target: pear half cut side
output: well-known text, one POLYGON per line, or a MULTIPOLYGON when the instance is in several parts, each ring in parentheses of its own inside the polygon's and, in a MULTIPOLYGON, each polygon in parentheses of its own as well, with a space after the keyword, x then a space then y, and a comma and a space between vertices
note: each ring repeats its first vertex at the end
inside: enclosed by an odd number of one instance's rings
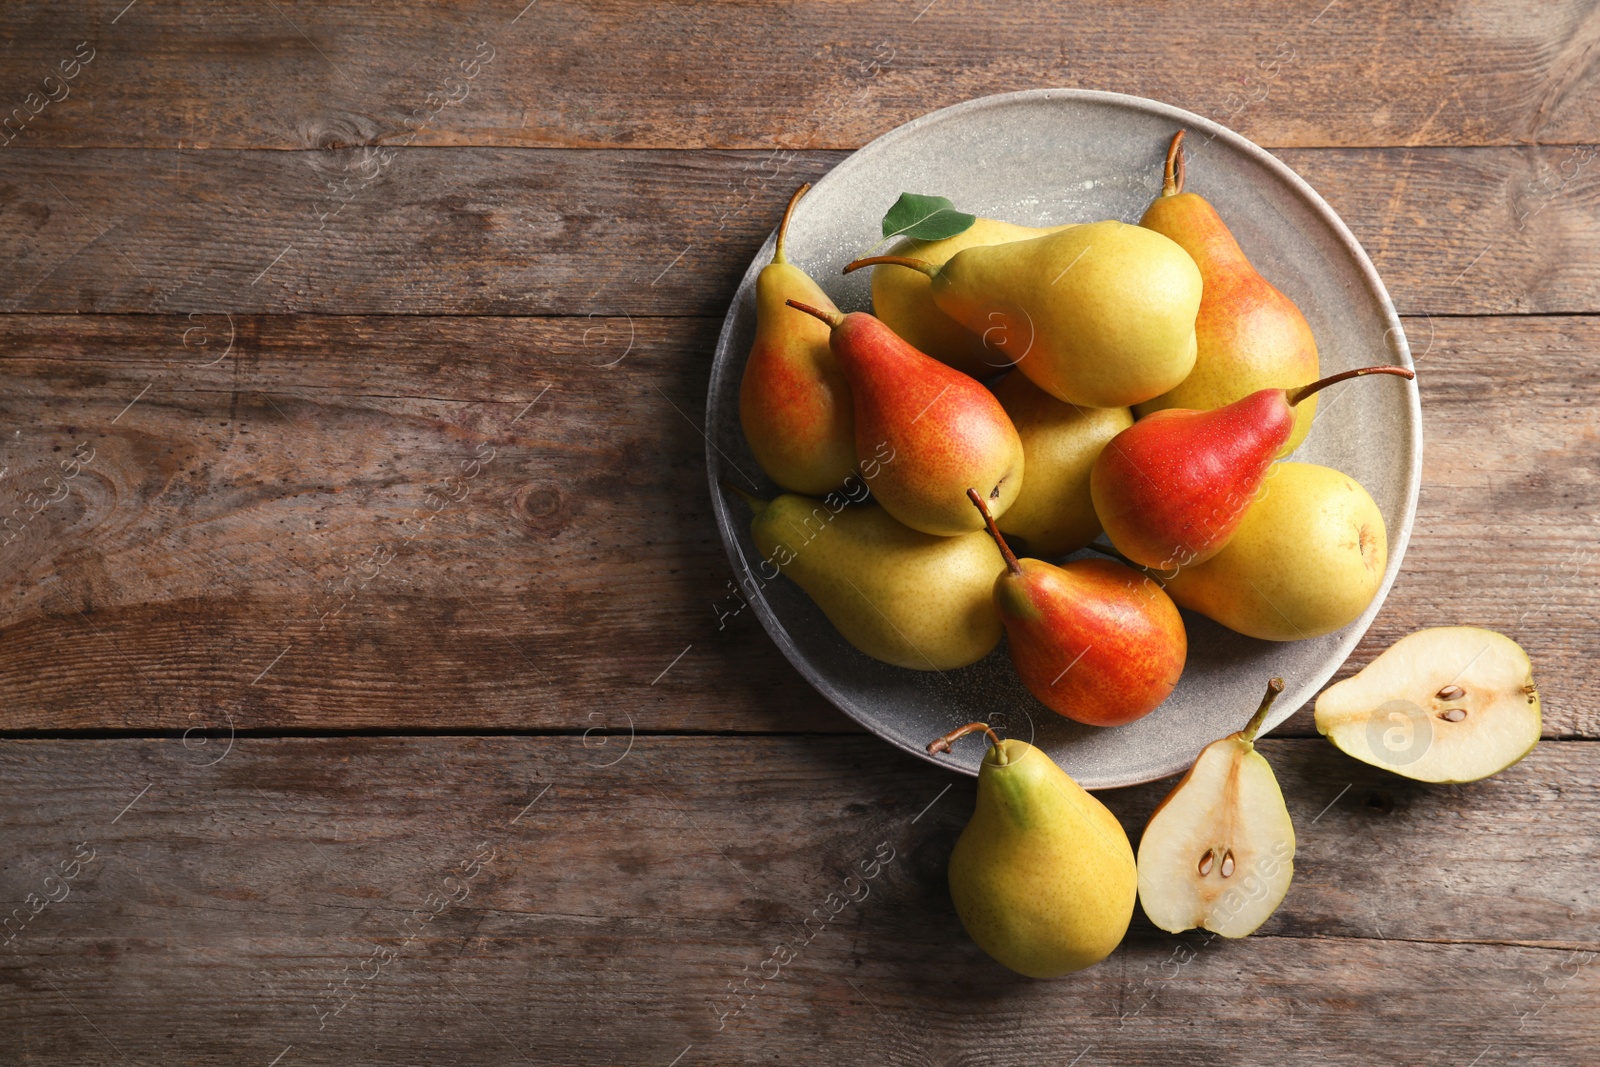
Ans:
POLYGON ((1350 757, 1416 780, 1438 783, 1461 783, 1481 779, 1511 766, 1533 750, 1541 733, 1541 706, 1529 656, 1514 641, 1497 632, 1474 627, 1457 626, 1423 629, 1400 639, 1354 676, 1331 686, 1316 698, 1315 719, 1317 729, 1350 757))
POLYGON ((1231 939, 1254 932, 1281 904, 1292 880, 1295 833, 1282 793, 1268 761, 1254 749, 1254 736, 1283 683, 1273 678, 1259 709, 1245 729, 1207 745, 1187 774, 1155 810, 1140 839, 1137 861, 1140 904, 1152 923, 1171 934, 1201 927, 1231 939))

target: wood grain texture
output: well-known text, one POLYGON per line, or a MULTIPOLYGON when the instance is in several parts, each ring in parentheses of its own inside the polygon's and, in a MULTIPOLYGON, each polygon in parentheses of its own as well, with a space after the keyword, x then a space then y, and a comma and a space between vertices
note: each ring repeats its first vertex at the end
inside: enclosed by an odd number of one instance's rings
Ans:
MULTIPOLYGON (((700 421, 717 320, 244 317, 215 316, 0 316, 1 521, 17 527, 0 564, 0 727, 9 729, 238 727, 568 729, 634 724, 640 730, 855 730, 787 667, 738 594, 708 512, 700 421), (81 445, 95 451, 74 478, 61 468, 81 445)), ((1467 622, 1502 630, 1524 644, 1537 666, 1549 736, 1600 737, 1600 718, 1585 695, 1599 685, 1600 548, 1593 504, 1600 461, 1600 380, 1590 373, 1600 320, 1586 317, 1410 320, 1428 439, 1416 532, 1397 585, 1347 671, 1416 627, 1467 622)))
POLYGON ((520 727, 682 726, 684 710, 705 729, 840 727, 815 696, 778 697, 799 686, 728 584, 733 576, 708 515, 700 422, 712 322, 567 320, 236 319, 235 353, 209 368, 227 338, 227 318, 8 319, 13 343, 39 357, 18 370, 8 425, 30 427, 9 452, 16 540, 6 548, 11 618, 4 706, 11 725, 192 725, 197 721, 309 726, 452 727, 475 722, 520 727), (55 504, 51 475, 84 442, 96 451, 55 504), (100 340, 64 339, 92 321, 100 340), (706 699, 686 703, 684 685, 706 699))
MULTIPOLYGON (((0 1061, 23 1064, 712 1064, 749 1062, 1024 1065, 1579 1064, 1600 1048, 1600 712, 1600 519, 1600 254, 1600 3, 1497 0, 1069 4, 964 0, 609 0, 39 4, 0 5, 0 735, 0 1061), (1544 697, 1546 740, 1513 769, 1473 786, 1425 787, 1353 762, 1317 737, 1305 710, 1264 742, 1298 826, 1297 879, 1282 909, 1248 942, 1160 934, 1140 916, 1111 960, 1066 981, 1030 983, 993 964, 958 930, 943 872, 975 787, 863 735, 790 670, 738 594, 708 514, 700 426, 711 350, 731 292, 795 186, 917 114, 989 93, 1046 86, 1106 89, 1171 100, 1272 148, 1339 211, 1379 265, 1418 355, 1427 442, 1418 524, 1397 586, 1342 675, 1418 626, 1471 622, 1508 632, 1530 651, 1544 697), (250 731, 496 733, 536 736, 252 737, 250 731), (18 737, 76 730, 165 733, 165 738, 18 737)), ((1135 835, 1171 782, 1104 794, 1135 835)))
MULTIPOLYGON (((16 312, 160 312, 486 315, 720 315, 796 184, 822 176, 843 157, 837 152, 797 153, 519 150, 484 148, 283 152, 37 151, 8 155, 0 181, 0 308, 16 312)), ((1600 169, 1593 146, 1535 148, 1284 150, 1279 155, 1321 192, 1369 250, 1399 309, 1410 314, 1600 313, 1600 169)))
MULTIPOLYGON (((1516 1047, 1519 1063, 1568 1066, 1592 1038, 1600 994, 1600 896, 1591 874, 1600 857, 1600 744, 1550 741, 1501 777, 1466 787, 1425 787, 1351 762, 1323 741, 1265 741, 1297 822, 1296 877, 1288 899, 1258 935, 1243 943, 1159 933, 1137 914, 1127 942, 1107 962, 1071 978, 1036 983, 1005 972, 964 937, 948 899, 944 864, 972 805, 973 785, 865 738, 639 738, 621 759, 568 738, 214 740, 11 742, 0 746, 0 771, 21 803, 0 808, 0 898, 29 916, 0 954, 0 1000, 16 1062, 257 1063, 345 1063, 352 1054, 381 1063, 659 1063, 732 1063, 767 1057, 789 1062, 992 1063, 1084 1062, 1277 1064, 1315 1047, 1320 1062, 1367 1065, 1378 1046, 1395 1062, 1468 1062, 1486 1047, 1516 1047), (94 855, 37 915, 26 901, 81 841, 94 855), (765 962, 782 943, 800 946, 787 967, 765 962), (751 977, 742 1012, 728 988, 751 977), (801 926, 815 908, 833 921, 801 926)), ((1135 838, 1167 783, 1103 795, 1135 838)))
POLYGON ((0 64, 0 88, 9 109, 63 88, 42 81, 85 41, 94 59, 15 135, 14 146, 298 148, 333 143, 397 142, 544 147, 853 148, 919 114, 988 93, 1053 86, 1110 90, 1162 99, 1221 121, 1268 146, 1589 143, 1600 137, 1594 58, 1600 15, 1586 0, 1529 5, 1511 0, 1238 2, 1209 6, 1201 18, 1187 8, 1142 0, 1084 6, 1029 0, 1000 4, 961 0, 875 0, 847 5, 818 0, 776 6, 755 2, 484 2, 453 4, 447 19, 417 0, 389 5, 287 2, 256 8, 209 0, 176 7, 152 3, 58 10, 58 5, 7 5, 0 28, 9 45, 0 64))

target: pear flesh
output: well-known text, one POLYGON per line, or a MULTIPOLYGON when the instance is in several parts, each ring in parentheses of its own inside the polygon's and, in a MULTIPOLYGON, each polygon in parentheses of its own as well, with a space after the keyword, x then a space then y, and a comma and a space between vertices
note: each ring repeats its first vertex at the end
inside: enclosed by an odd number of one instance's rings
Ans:
POLYGON ((1127 407, 1159 396, 1185 380, 1196 358, 1195 322, 1202 291, 1201 275, 1192 258, 1179 245, 1154 231, 1112 220, 1075 226, 1047 236, 960 251, 932 276, 932 296, 941 309, 1010 358, 1039 387, 1062 401, 1089 407, 1127 407))
POLYGON ((1344 752, 1359 760, 1419 781, 1443 783, 1471 782, 1496 773, 1521 760, 1538 742, 1541 730, 1541 702, 1527 653, 1507 636, 1486 629, 1460 626, 1424 629, 1402 638, 1355 675, 1326 689, 1315 702, 1316 728, 1344 752))
MULTIPOLYGON (((1010 365, 1012 360, 995 347, 985 345, 982 337, 946 315, 933 300, 929 278, 920 272, 901 270, 874 270, 871 282, 873 313, 912 346, 947 365, 978 378, 990 377, 1010 365)), ((903 240, 890 249, 894 255, 914 258, 939 266, 966 248, 1034 238, 1068 228, 1064 226, 1037 228, 979 217, 965 232, 934 241, 903 240)))
POLYGON ((1282 461, 1273 464, 1259 498, 1250 506, 1228 543, 1211 558, 1164 577, 1166 590, 1180 607, 1192 609, 1242 634, 1264 640, 1291 641, 1320 636, 1353 622, 1368 608, 1382 582, 1387 560, 1386 526, 1376 504, 1358 481, 1334 469, 1311 464, 1282 461))
POLYGON ((1258 928, 1279 906, 1292 882, 1295 833, 1283 796, 1269 762, 1253 748, 1254 734, 1276 690, 1271 690, 1259 713, 1245 730, 1209 744, 1152 816, 1141 838, 1138 854, 1139 901, 1150 921, 1171 934, 1202 927, 1228 938, 1244 937, 1258 928))
POLYGON ((965 666, 983 658, 998 645, 1003 629, 990 597, 995 575, 1005 568, 999 551, 984 531, 944 539, 912 530, 875 505, 834 506, 833 496, 827 502, 787 493, 767 503, 746 497, 756 513, 752 521, 752 537, 766 560, 803 589, 850 644, 875 659, 915 670, 946 670, 965 666))
POLYGON ((1050 978, 1087 968, 1110 954, 1126 935, 1137 893, 1137 870, 1128 837, 1115 816, 1040 750, 1013 738, 991 747, 980 768, 975 811, 953 850, 948 872, 951 895, 962 924, 974 941, 1000 964, 1031 978, 1050 978))

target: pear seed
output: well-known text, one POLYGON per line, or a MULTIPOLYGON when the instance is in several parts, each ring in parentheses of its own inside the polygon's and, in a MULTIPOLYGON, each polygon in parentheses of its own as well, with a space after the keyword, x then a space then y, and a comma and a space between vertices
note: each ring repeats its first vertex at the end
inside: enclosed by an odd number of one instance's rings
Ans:
POLYGON ((1447 721, 1454 722, 1459 722, 1464 720, 1467 716, 1467 710, 1460 708, 1453 708, 1440 713, 1439 717, 1447 721))
POLYGON ((1199 874, 1203 877, 1209 874, 1213 866, 1215 855, 1215 850, 1210 848, 1202 857, 1199 863, 1198 868, 1199 874))
POLYGON ((1465 695, 1465 691, 1462 687, 1452 684, 1443 688, 1436 694, 1438 699, 1447 701, 1459 699, 1465 695))
POLYGON ((1234 871, 1235 863, 1233 854, 1230 848, 1224 855, 1221 865, 1221 874, 1223 878, 1227 878, 1231 876, 1234 871))

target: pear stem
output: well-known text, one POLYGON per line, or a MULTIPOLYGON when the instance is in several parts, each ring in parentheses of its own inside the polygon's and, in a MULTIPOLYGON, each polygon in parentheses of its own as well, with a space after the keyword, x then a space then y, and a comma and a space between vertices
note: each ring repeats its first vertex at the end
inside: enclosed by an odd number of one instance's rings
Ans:
POLYGON ((1412 381, 1415 377, 1414 371, 1408 368, 1388 365, 1356 369, 1340 373, 1322 379, 1305 386, 1287 391, 1287 402, 1292 407, 1314 394, 1327 387, 1352 378, 1380 373, 1396 375, 1412 381))
POLYGON ((1269 681, 1266 692, 1258 708, 1241 733, 1241 739, 1247 744, 1251 744, 1265 719, 1271 706, 1277 697, 1284 690, 1284 682, 1282 678, 1275 677, 1269 681))
POLYGON ((1182 192, 1184 188, 1186 174, 1184 157, 1181 151, 1181 144, 1186 132, 1180 129, 1172 138, 1166 157, 1162 196, 1172 196, 1182 192))
POLYGON ((804 183, 793 193, 784 212, 778 232, 774 256, 772 262, 780 264, 787 263, 785 242, 788 228, 794 211, 797 204, 802 197, 811 187, 811 183, 804 183))
POLYGON ((930 755, 951 752, 951 743, 972 733, 981 731, 987 735, 996 753, 996 764, 1003 766, 1009 763, 1007 754, 1001 740, 987 724, 982 722, 971 722, 934 740, 927 745, 927 750, 930 755))
POLYGON ((719 479, 719 484, 726 490, 740 497, 756 514, 760 514, 770 503, 770 501, 764 501, 741 488, 727 479, 719 479))
POLYGON ((845 317, 842 313, 826 311, 793 299, 787 299, 786 304, 791 307, 812 315, 835 329, 843 322, 845 317))
POLYGON ((1005 560, 1009 572, 1019 577, 1022 573, 1019 562, 1003 537, 982 495, 974 488, 968 488, 967 495, 983 516, 989 534, 996 544, 1005 560))
POLYGON ((852 262, 844 268, 843 273, 847 274, 864 267, 883 264, 897 265, 917 270, 931 277, 938 273, 940 267, 926 261, 909 257, 888 255, 863 258, 852 262))

